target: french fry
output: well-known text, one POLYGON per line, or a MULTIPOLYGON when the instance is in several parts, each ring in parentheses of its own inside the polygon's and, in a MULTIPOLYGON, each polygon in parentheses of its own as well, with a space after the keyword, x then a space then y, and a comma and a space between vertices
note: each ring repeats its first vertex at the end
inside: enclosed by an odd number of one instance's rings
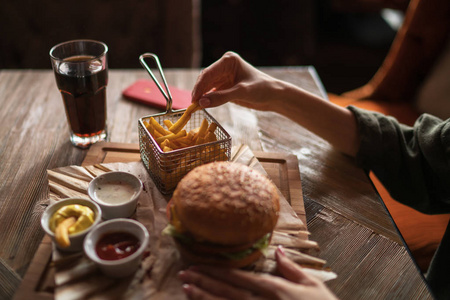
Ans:
POLYGON ((188 137, 187 136, 182 138, 177 139, 172 142, 174 146, 177 146, 173 149, 177 149, 184 148, 192 146, 191 145, 190 141, 188 141, 182 140, 188 137))
POLYGON ((203 120, 200 127, 198 131, 198 136, 203 138, 206 133, 209 125, 207 120, 205 119, 203 119, 203 120))
POLYGON ((147 120, 146 120, 142 122, 145 124, 144 125, 152 136, 154 136, 154 130, 155 132, 154 128, 151 123, 147 120))
POLYGON ((217 124, 213 122, 212 121, 208 128, 208 132, 210 132, 214 133, 217 127, 217 124))
MULTIPOLYGON (((219 150, 220 150, 220 146, 217 144, 213 145, 211 145, 206 147, 204 151, 208 156, 210 153, 214 153, 219 150)), ((216 135, 212 132, 208 132, 206 136, 205 135, 204 143, 209 143, 217 141, 217 139, 216 135)))
POLYGON ((199 131, 200 127, 198 127, 189 131, 188 136, 190 136, 192 139, 199 131))
MULTIPOLYGON (((206 153, 206 157, 202 159, 204 164, 205 163, 206 163, 214 161, 224 161, 228 160, 228 157, 225 149, 221 148, 222 149, 215 150, 209 153, 206 153)), ((208 149, 211 150, 211 149, 212 148, 208 149)))
POLYGON ((200 136, 198 136, 195 142, 195 145, 200 145, 205 143, 205 138, 200 136))
POLYGON ((165 136, 156 130, 153 131, 153 136, 155 139, 155 140, 159 138, 163 137, 165 136))
POLYGON ((165 139, 161 144, 161 146, 162 148, 167 147, 172 149, 170 150, 173 150, 179 148, 175 143, 167 139, 165 139))
POLYGON ((160 137, 156 138, 156 142, 159 144, 160 144, 166 139, 170 140, 179 139, 177 138, 183 137, 187 135, 186 130, 182 130, 177 133, 171 133, 167 135, 160 137))
MULTIPOLYGON (((144 123, 150 133, 164 152, 166 152, 174 150, 217 141, 217 137, 214 133, 217 127, 217 124, 213 122, 209 123, 204 117, 200 126, 190 130, 186 135, 185 130, 181 130, 176 133, 166 130, 152 117, 148 120, 145 120, 144 123)), ((167 128, 173 128, 178 122, 174 123, 167 119, 162 121, 167 128)), ((190 110, 192 114, 197 109, 195 105, 192 105, 186 109, 186 111, 190 110)), ((206 151, 209 152, 219 150, 214 147, 206 151)))
POLYGON ((164 146, 163 148, 163 152, 168 152, 173 151, 173 149, 167 146, 164 146))
POLYGON ((197 133, 194 138, 194 145, 199 145, 204 143, 204 139, 209 125, 206 119, 203 119, 202 123, 197 133))
POLYGON ((202 164, 202 161, 199 159, 190 159, 182 158, 180 161, 178 170, 179 169, 181 170, 185 170, 187 172, 198 166, 202 164))
POLYGON ((186 138, 187 139, 189 144, 192 145, 195 143, 196 136, 198 135, 198 130, 199 132, 200 127, 197 127, 197 128, 190 130, 186 138))
POLYGON ((169 172, 163 171, 160 173, 160 178, 162 179, 162 183, 167 190, 171 190, 177 186, 178 182, 184 174, 182 173, 181 172, 179 167, 178 169, 173 172, 169 172))
POLYGON ((169 142, 171 142, 167 139, 166 139, 162 142, 161 142, 160 146, 163 147, 169 147, 169 142))
POLYGON ((186 110, 183 114, 169 129, 172 133, 178 133, 187 123, 190 119, 192 114, 193 113, 201 108, 200 107, 197 103, 192 103, 186 110))
POLYGON ((193 143, 193 136, 189 136, 189 132, 185 137, 182 137, 175 140, 174 142, 177 142, 182 144, 186 146, 187 147, 192 145, 193 143))
POLYGON ((154 127, 155 131, 157 131, 163 135, 168 135, 172 133, 172 132, 165 130, 152 116, 150 119, 150 124, 154 127))
POLYGON ((155 128, 154 130, 153 126, 149 125, 147 128, 147 129, 152 136, 156 135, 155 134, 155 128))
POLYGON ((74 225, 76 221, 76 217, 69 217, 63 221, 56 227, 55 232, 55 239, 58 244, 63 248, 66 248, 70 246, 69 233, 69 228, 73 225, 74 225))
POLYGON ((217 141, 217 137, 216 136, 213 132, 209 131, 208 131, 206 135, 204 141, 205 139, 205 143, 207 143, 217 141))
POLYGON ((202 161, 199 159, 193 161, 187 165, 186 166, 186 170, 189 171, 202 164, 202 161))
POLYGON ((173 125, 172 121, 171 121, 167 119, 166 118, 163 122, 168 129, 173 126, 173 125))

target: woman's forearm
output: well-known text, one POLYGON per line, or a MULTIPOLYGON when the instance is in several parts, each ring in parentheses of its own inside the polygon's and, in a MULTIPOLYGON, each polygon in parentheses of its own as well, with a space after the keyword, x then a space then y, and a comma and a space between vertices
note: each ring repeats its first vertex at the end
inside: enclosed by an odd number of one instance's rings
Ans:
POLYGON ((359 138, 356 121, 353 113, 349 110, 334 104, 302 89, 285 82, 278 81, 275 83, 276 97, 272 103, 273 105, 272 110, 277 112, 287 117, 326 140, 339 150, 351 156, 355 156, 359 147, 359 138))

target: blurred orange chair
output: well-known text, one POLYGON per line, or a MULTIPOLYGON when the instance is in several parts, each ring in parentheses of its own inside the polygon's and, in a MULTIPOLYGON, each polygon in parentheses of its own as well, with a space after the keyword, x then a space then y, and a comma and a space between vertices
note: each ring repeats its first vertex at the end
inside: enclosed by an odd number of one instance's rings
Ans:
MULTIPOLYGON (((405 12, 405 17, 402 25, 398 32, 384 61, 371 80, 364 86, 341 95, 329 94, 329 100, 342 106, 352 105, 362 108, 379 112, 396 117, 402 123, 412 125, 420 113, 415 107, 414 100, 419 89, 448 42, 450 25, 450 0, 411 0, 405 12)), ((421 270, 425 273, 436 249, 441 240, 450 219, 450 215, 425 215, 396 201, 389 194, 375 176, 371 172, 370 176, 411 252, 421 270)))

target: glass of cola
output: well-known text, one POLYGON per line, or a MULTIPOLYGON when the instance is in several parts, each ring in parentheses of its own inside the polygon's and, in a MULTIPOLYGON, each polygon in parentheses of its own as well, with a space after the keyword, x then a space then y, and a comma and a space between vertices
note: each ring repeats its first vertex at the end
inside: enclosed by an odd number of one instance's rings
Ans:
POLYGON ((57 87, 61 93, 70 130, 70 140, 73 145, 82 148, 87 148, 93 143, 107 139, 107 112, 106 89, 108 81, 108 76, 107 55, 108 49, 107 45, 102 42, 91 40, 72 40, 55 45, 50 51, 50 56, 56 80, 57 87))

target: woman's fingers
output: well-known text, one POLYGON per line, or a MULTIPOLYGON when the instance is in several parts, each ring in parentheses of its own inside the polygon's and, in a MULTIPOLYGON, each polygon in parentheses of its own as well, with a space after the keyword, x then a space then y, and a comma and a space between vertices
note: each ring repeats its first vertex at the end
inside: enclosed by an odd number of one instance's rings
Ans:
POLYGON ((236 67, 236 62, 238 59, 237 54, 227 52, 220 59, 204 69, 198 77, 195 85, 192 92, 192 102, 198 101, 203 95, 208 93, 213 89, 225 89, 234 85, 235 83, 235 76, 238 71, 236 67))
POLYGON ((199 100, 200 106, 204 108, 209 107, 216 107, 231 101, 235 102, 237 100, 245 98, 245 93, 239 84, 237 84, 228 89, 216 90, 208 93, 202 96, 199 100))
POLYGON ((192 299, 219 299, 223 298, 228 299, 274 299, 293 300, 306 299, 310 300, 315 299, 336 299, 330 290, 319 280, 308 275, 295 263, 286 257, 282 248, 278 248, 276 254, 278 269, 284 278, 267 274, 262 274, 254 273, 237 269, 229 269, 206 266, 196 266, 180 273, 180 279, 187 284, 184 288, 187 295, 192 299))
POLYGON ((204 274, 209 277, 221 282, 224 282, 237 288, 250 291, 252 294, 257 295, 263 299, 278 299, 277 295, 284 287, 287 282, 285 279, 267 274, 258 274, 246 271, 235 269, 230 269, 216 268, 208 266, 197 266, 195 268, 196 272, 204 274))
POLYGON ((278 89, 276 80, 264 73, 258 70, 244 60, 237 54, 233 52, 227 52, 217 61, 202 71, 197 80, 192 93, 192 102, 198 102, 202 108, 219 106, 230 101, 249 108, 264 110, 269 110, 272 104, 268 101, 271 97, 271 89, 278 89))
POLYGON ((276 254, 277 268, 283 277, 290 281, 286 286, 285 295, 290 296, 285 299, 309 299, 307 300, 319 299, 336 300, 335 296, 325 285, 325 284, 318 279, 309 275, 303 271, 301 267, 285 256, 283 248, 280 245, 277 249, 276 254))
POLYGON ((185 293, 193 299, 257 299, 252 297, 251 292, 236 287, 229 284, 225 281, 220 281, 197 272, 189 270, 179 272, 179 277, 186 285, 182 286, 185 293))
POLYGON ((200 288, 199 288, 193 284, 184 284, 183 286, 183 290, 185 294, 190 298, 188 299, 203 300, 221 300, 226 299, 228 298, 219 297, 211 294, 204 290, 200 288))
POLYGON ((300 266, 285 256, 283 248, 279 246, 276 251, 277 268, 281 275, 288 280, 293 282, 307 285, 315 282, 315 279, 311 279, 307 274, 303 272, 300 266))

